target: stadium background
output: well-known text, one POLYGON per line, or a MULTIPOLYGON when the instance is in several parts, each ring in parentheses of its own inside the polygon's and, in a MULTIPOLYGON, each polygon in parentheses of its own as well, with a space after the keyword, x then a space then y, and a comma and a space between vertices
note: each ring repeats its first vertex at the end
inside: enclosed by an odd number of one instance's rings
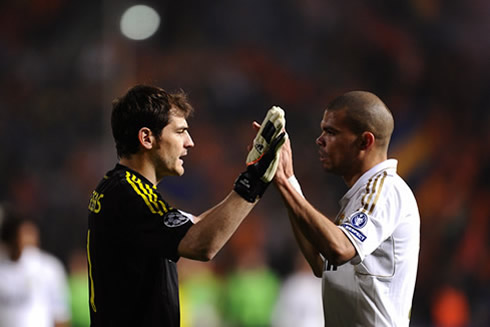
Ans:
MULTIPOLYGON (((185 89, 196 109, 190 131, 196 144, 185 161, 186 173, 182 178, 167 178, 158 188, 173 205, 197 214, 223 198, 243 166, 247 145, 253 136, 251 121, 260 120, 272 104, 286 109, 297 174, 307 198, 322 212, 334 216, 341 196, 347 190, 339 178, 322 173, 314 141, 325 104, 337 95, 352 89, 369 89, 381 97, 395 114, 396 128, 389 154, 398 159, 400 173, 412 187, 419 202, 422 222, 420 264, 412 314, 412 326, 449 326, 447 321, 461 322, 453 326, 490 326, 490 244, 488 236, 490 232, 490 60, 490 2, 483 0, 459 1, 424 0, 396 1, 251 0, 245 1, 145 1, 161 14, 161 23, 155 35, 144 41, 129 40, 120 34, 119 23, 123 11, 136 2, 111 0, 99 1, 35 0, 0 2, 0 202, 10 202, 37 221, 40 228, 43 248, 59 257, 71 272, 76 254, 85 249, 87 198, 103 173, 117 162, 108 121, 111 100, 136 83, 152 83, 169 90, 185 89)), ((229 276, 250 266, 267 270, 272 275, 272 294, 294 270, 297 250, 280 198, 273 187, 214 262, 204 267, 183 261, 180 266, 183 285, 203 268, 223 294, 227 292, 229 276)), ((220 313, 224 300, 215 298, 220 313)), ((184 311, 193 316, 188 305, 184 311)))

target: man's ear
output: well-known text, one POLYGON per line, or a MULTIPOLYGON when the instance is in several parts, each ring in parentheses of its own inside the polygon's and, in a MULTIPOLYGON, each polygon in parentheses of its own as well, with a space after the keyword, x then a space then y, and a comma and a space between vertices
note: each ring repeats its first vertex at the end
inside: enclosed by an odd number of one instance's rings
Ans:
POLYGON ((146 127, 142 127, 139 131, 138 133, 138 137, 140 144, 144 149, 148 150, 152 149, 153 145, 154 136, 151 130, 150 129, 146 127))
POLYGON ((373 133, 369 132, 364 132, 361 134, 360 141, 360 149, 362 150, 366 150, 370 148, 374 145, 375 141, 375 137, 373 133))

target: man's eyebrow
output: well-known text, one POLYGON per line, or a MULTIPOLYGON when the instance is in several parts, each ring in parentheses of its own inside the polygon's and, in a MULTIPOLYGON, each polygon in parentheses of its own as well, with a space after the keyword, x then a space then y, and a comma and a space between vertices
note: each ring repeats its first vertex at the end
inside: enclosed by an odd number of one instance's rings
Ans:
POLYGON ((181 124, 183 125, 177 125, 176 128, 178 130, 188 130, 189 128, 190 127, 186 124, 181 124))
POLYGON ((323 125, 322 130, 326 132, 333 132, 337 133, 341 132, 341 129, 335 128, 334 126, 330 125, 323 125))
POLYGON ((330 125, 327 123, 322 122, 320 125, 321 129, 323 130, 330 129, 334 129, 332 125, 330 125))

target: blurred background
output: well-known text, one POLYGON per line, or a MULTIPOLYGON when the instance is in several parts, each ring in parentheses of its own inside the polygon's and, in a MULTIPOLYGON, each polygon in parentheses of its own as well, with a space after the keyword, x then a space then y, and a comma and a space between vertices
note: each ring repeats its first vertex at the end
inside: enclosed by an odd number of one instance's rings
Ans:
MULTIPOLYGON (((490 326, 490 133, 490 2, 486 0, 454 1, 432 0, 386 1, 272 0, 163 1, 89 0, 18 0, 0 2, 0 202, 7 202, 35 220, 40 230, 41 247, 62 260, 72 287, 72 326, 87 326, 85 248, 88 198, 101 177, 117 162, 109 121, 112 100, 137 83, 155 84, 170 91, 185 89, 197 112, 190 121, 190 132, 196 144, 186 159, 184 177, 164 179, 158 187, 169 203, 195 215, 217 203, 229 192, 237 175, 243 170, 247 147, 254 135, 252 120, 260 121, 271 104, 285 108, 294 153, 296 174, 309 201, 329 217, 335 217, 340 198, 347 189, 340 178, 324 174, 318 161, 315 142, 326 103, 348 90, 361 89, 375 92, 393 112, 396 124, 389 155, 399 160, 399 172, 416 193, 421 215, 421 247, 419 269, 412 311, 412 326, 490 326)), ((280 197, 273 186, 214 261, 206 264, 179 260, 183 326, 322 326, 320 280, 313 277, 299 255, 280 197)))

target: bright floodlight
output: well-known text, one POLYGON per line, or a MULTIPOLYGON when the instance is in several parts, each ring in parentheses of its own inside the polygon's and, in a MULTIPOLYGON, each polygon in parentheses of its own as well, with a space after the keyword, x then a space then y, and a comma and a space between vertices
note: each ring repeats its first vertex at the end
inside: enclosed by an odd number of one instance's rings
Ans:
POLYGON ((130 39, 137 40, 143 40, 152 36, 158 28, 160 23, 160 17, 154 9, 145 5, 136 5, 127 9, 121 17, 120 26, 122 34, 130 39))

